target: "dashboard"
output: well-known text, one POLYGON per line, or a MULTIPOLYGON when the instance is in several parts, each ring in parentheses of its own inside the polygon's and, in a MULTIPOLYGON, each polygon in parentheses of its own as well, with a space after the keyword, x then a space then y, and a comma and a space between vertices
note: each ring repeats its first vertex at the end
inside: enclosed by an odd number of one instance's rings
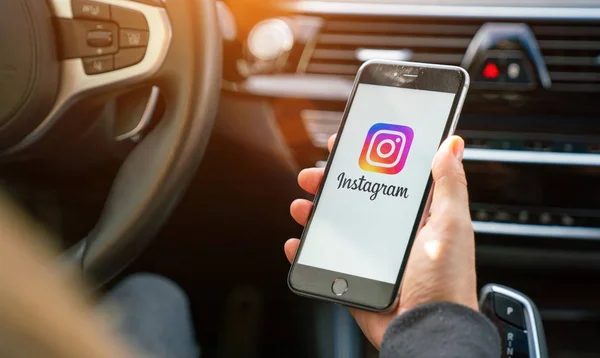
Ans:
MULTIPOLYGON (((262 2, 254 7, 233 0, 222 3, 227 13, 231 10, 228 25, 238 25, 236 35, 224 40, 225 60, 222 99, 266 102, 271 110, 269 118, 297 168, 324 165, 327 159, 326 140, 336 132, 358 67, 370 58, 401 60, 464 66, 471 74, 472 83, 457 130, 467 143, 464 159, 469 185, 473 224, 476 234, 479 283, 500 282, 528 293, 542 309, 552 357, 597 357, 595 340, 600 329, 600 296, 588 290, 600 275, 600 46, 600 3, 596 1, 433 1, 324 1, 262 2)), ((247 121, 257 119, 248 113, 247 121)), ((232 33, 226 26, 223 33, 232 33)))
POLYGON ((327 157, 326 146, 327 138, 336 131, 357 70, 361 63, 371 58, 377 58, 460 65, 470 71, 473 83, 457 131, 467 142, 465 161, 469 179, 475 231, 484 234, 567 240, 600 241, 600 192, 596 183, 600 182, 600 107, 595 103, 600 90, 600 10, 598 2, 533 1, 523 2, 499 1, 429 1, 409 2, 387 1, 298 1, 275 4, 279 16, 257 19, 244 38, 227 41, 224 91, 271 99, 280 130, 300 167, 323 165, 327 157))

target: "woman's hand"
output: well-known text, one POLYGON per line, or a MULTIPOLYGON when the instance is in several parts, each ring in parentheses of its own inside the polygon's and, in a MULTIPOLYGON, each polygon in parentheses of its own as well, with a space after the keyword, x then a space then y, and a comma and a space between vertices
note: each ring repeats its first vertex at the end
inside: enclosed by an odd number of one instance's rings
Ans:
MULTIPOLYGON (((379 348, 388 325, 394 317, 422 304, 445 301, 464 305, 478 311, 474 249, 474 234, 470 216, 466 178, 462 164, 464 142, 460 137, 454 136, 447 139, 440 148, 433 162, 432 172, 434 181, 434 190, 429 215, 425 223, 420 229, 414 242, 402 281, 399 305, 389 313, 381 314, 350 308, 350 311, 370 342, 379 348)), ((309 193, 315 194, 323 177, 324 169, 312 168, 301 171, 298 177, 299 185, 309 193)), ((291 205, 291 215, 300 225, 305 225, 313 205, 309 200, 297 199, 291 205)), ((299 239, 290 239, 285 244, 284 250, 288 260, 292 262, 299 246, 299 239)), ((333 136, 328 143, 330 151, 334 140, 333 136)), ((397 259, 403 258, 400 252, 397 259)))

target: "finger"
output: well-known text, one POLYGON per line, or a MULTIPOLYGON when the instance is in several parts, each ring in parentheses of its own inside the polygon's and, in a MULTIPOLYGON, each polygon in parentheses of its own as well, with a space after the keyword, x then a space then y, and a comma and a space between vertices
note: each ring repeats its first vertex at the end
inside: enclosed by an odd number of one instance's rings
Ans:
POLYGON ((300 239, 288 239, 284 245, 284 251, 287 259, 290 263, 291 264, 292 263, 294 259, 300 243, 300 239))
POLYGON ((309 216, 313 206, 312 202, 308 200, 302 199, 297 199, 292 202, 290 208, 290 212, 293 219, 299 224, 303 226, 306 225, 309 216))
POLYGON ((309 168, 301 171, 298 176, 298 182, 301 188, 311 194, 315 194, 317 191, 322 180, 324 173, 324 168, 309 168))
POLYGON ((464 141, 459 136, 453 136, 444 141, 437 153, 433 162, 432 173, 435 184, 432 203, 432 213, 441 210, 449 210, 461 212, 468 209, 468 198, 467 183, 464 170, 462 163, 462 159, 464 151, 464 141))
POLYGON ((328 141, 328 148, 329 152, 331 152, 337 136, 337 134, 335 134, 331 136, 328 141))

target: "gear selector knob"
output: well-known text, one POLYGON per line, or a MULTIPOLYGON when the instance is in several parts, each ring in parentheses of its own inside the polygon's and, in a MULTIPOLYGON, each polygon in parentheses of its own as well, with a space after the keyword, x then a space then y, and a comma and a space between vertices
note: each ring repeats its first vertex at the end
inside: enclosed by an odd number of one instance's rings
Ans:
POLYGON ((520 292, 507 287, 495 284, 488 284, 482 288, 480 295, 480 311, 492 321, 499 331, 502 341, 502 358, 548 358, 547 349, 543 327, 539 311, 531 299, 520 292))

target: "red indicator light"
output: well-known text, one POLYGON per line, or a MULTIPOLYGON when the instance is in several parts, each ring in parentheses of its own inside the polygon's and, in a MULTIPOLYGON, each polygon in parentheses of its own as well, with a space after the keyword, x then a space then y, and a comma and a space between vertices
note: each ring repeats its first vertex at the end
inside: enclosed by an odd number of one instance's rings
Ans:
POLYGON ((488 63, 487 63, 482 72, 482 74, 485 78, 490 79, 497 79, 499 76, 499 71, 498 66, 494 63, 490 62, 488 63))

